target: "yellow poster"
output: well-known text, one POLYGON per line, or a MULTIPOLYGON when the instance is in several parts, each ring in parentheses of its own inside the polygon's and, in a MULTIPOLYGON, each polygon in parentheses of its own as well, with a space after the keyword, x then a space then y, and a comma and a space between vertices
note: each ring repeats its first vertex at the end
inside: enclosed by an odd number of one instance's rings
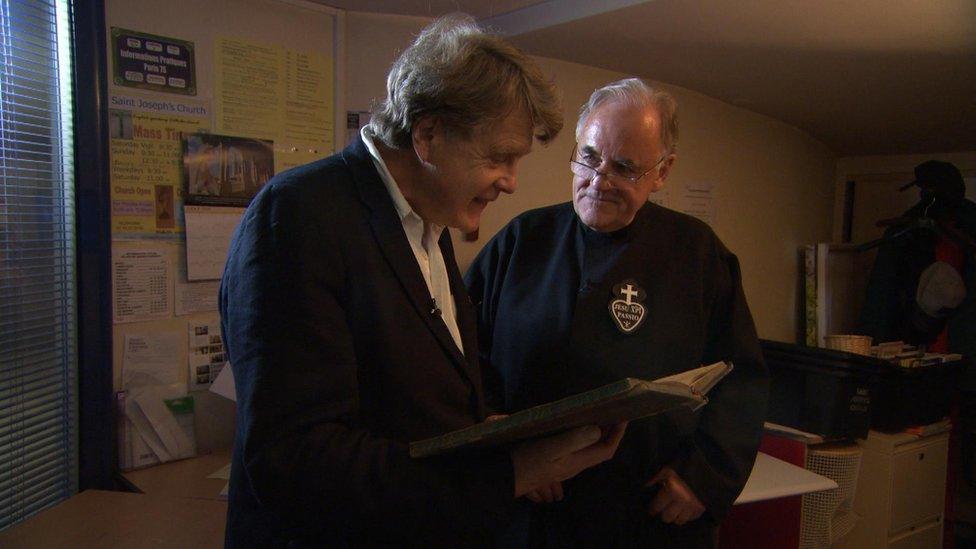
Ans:
POLYGON ((206 130, 207 126, 201 118, 117 110, 110 110, 110 171, 112 214, 112 237, 143 237, 153 235, 176 235, 183 232, 182 205, 182 169, 181 134, 206 130))
POLYGON ((217 39, 215 51, 215 91, 216 133, 274 141, 276 173, 334 153, 333 70, 332 60, 323 54, 291 50, 272 45, 260 44, 241 39, 222 37, 217 39))

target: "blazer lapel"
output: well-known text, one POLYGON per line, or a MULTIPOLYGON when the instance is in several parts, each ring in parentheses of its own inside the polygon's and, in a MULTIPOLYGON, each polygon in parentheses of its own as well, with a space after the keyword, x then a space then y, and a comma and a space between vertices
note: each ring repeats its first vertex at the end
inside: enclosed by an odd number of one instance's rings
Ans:
POLYGON ((476 315, 457 265, 449 230, 445 229, 439 241, 440 247, 445 260, 451 290, 457 309, 457 321, 464 348, 465 369, 475 392, 477 403, 478 417, 482 419, 485 415, 485 406, 480 365, 476 315))
MULTIPOLYGON (((472 376, 465 358, 460 352, 442 319, 434 311, 433 300, 403 229, 401 221, 387 189, 376 170, 371 156, 359 136, 343 152, 343 158, 353 174, 363 202, 371 213, 369 221, 377 244, 403 288, 411 303, 438 341, 445 352, 455 363, 458 370, 474 385, 477 376, 472 376)), ((453 252, 449 261, 454 265, 453 252)), ((480 391, 480 382, 475 389, 480 391)))

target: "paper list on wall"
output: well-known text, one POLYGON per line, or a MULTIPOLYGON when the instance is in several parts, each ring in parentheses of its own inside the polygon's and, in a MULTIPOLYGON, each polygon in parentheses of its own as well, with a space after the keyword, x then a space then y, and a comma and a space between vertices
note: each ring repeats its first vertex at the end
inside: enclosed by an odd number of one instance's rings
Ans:
POLYGON ((168 318, 172 312, 170 295, 171 275, 167 258, 164 252, 156 250, 113 250, 112 272, 113 276, 113 323, 123 323, 168 318))
POLYGON ((709 224, 713 223, 715 218, 715 209, 713 191, 713 185, 709 182, 697 182, 685 184, 677 190, 678 196, 672 201, 673 205, 672 208, 697 218, 709 224))
POLYGON ((176 283, 175 296, 175 312, 177 316, 195 313, 217 311, 218 305, 219 281, 202 281, 204 282, 176 283))
POLYGON ((280 87, 282 76, 280 48, 231 38, 217 38, 215 42, 215 107, 217 118, 217 133, 246 137, 273 139, 277 135, 281 120, 280 105, 280 87))
POLYGON ((175 331, 147 334, 126 334, 124 338, 123 363, 122 373, 123 377, 123 388, 129 390, 136 387, 151 385, 172 385, 181 383, 178 349, 182 343, 180 332, 175 331))
POLYGON ((330 155, 334 151, 333 68, 331 59, 322 54, 296 51, 272 45, 255 43, 237 38, 221 37, 216 40, 215 57, 215 104, 217 133, 271 140, 275 143, 276 171, 330 155))
POLYGON ((187 279, 191 281, 200 280, 215 280, 221 277, 233 233, 245 209, 239 208, 200 206, 185 206, 186 232, 186 257, 187 279))
POLYGON ((287 50, 283 50, 285 79, 284 83, 285 91, 283 140, 304 143, 321 143, 331 151, 333 136, 330 105, 331 101, 330 86, 332 81, 331 66, 323 55, 287 50))

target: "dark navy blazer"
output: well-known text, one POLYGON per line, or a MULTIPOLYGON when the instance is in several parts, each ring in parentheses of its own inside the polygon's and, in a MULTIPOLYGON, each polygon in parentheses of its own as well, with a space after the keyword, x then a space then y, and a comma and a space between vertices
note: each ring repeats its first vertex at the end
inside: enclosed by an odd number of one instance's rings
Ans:
POLYGON ((235 375, 238 407, 226 533, 227 546, 426 544, 483 543, 512 501, 513 482, 511 460, 505 452, 423 460, 409 459, 406 443, 480 422, 485 416, 474 314, 457 269, 448 230, 440 241, 456 303, 465 353, 461 355, 441 318, 431 313, 431 298, 392 201, 360 138, 338 155, 277 175, 260 191, 246 211, 232 241, 220 291, 220 308, 225 345, 235 375))

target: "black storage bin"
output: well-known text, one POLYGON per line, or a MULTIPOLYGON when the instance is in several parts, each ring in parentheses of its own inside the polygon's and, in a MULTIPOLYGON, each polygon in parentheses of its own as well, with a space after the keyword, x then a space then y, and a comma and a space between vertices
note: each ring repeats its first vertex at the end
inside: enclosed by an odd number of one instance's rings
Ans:
POLYGON ((937 422, 949 413, 956 380, 963 362, 959 361, 906 369, 888 361, 840 351, 760 340, 771 377, 769 421, 820 435, 829 440, 867 437, 868 428, 883 431, 899 431, 911 426, 937 422))
POLYGON ((771 389, 768 421, 820 435, 829 440, 865 438, 871 425, 872 389, 885 363, 876 359, 844 352, 761 340, 764 356, 771 375, 771 389))
POLYGON ((939 421, 949 414, 955 388, 964 361, 951 362, 911 368, 904 368, 892 365, 884 370, 874 390, 875 397, 872 406, 872 428, 881 431, 900 431, 910 426, 931 424, 939 421))

